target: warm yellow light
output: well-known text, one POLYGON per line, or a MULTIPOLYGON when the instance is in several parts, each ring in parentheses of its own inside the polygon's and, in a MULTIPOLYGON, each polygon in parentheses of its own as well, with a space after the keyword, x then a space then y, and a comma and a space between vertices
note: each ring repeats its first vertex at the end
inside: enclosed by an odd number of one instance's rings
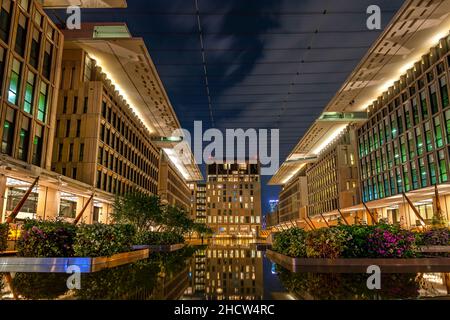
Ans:
POLYGON ((119 83, 113 76, 106 67, 104 62, 102 64, 102 60, 97 57, 90 54, 90 56, 102 70, 102 72, 106 75, 107 79, 111 81, 111 83, 115 88, 117 92, 121 95, 126 102, 131 108, 136 115, 145 125, 151 134, 154 133, 154 129, 152 127, 147 121, 145 117, 140 113, 138 108, 132 103, 132 101, 125 90, 117 83, 119 83))
POLYGON ((164 148, 163 150, 167 155, 172 163, 182 175, 185 180, 190 180, 189 178, 190 176, 186 169, 185 165, 184 164, 186 159, 182 156, 178 155, 177 153, 174 149, 164 148))
POLYGON ((348 125, 347 124, 343 124, 338 126, 329 134, 327 136, 320 145, 313 150, 313 154, 317 155, 319 154, 331 143, 346 129, 348 125))

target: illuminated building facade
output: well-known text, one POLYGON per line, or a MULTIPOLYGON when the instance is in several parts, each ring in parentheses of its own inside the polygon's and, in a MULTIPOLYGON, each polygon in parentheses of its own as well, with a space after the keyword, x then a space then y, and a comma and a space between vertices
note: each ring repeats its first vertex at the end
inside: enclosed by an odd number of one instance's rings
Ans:
POLYGON ((307 207, 308 203, 308 189, 306 176, 304 170, 303 170, 287 184, 283 187, 280 193, 279 198, 278 211, 277 213, 279 222, 284 222, 300 218, 300 214, 306 214, 307 207))
POLYGON ((51 167, 51 157, 55 127, 56 105, 60 75, 60 68, 63 46, 63 35, 44 12, 42 6, 36 1, 13 1, 5 0, 0 2, 0 100, 1 120, 0 133, 2 137, 0 168, 0 206, 1 210, 0 221, 4 220, 20 201, 37 176, 41 176, 41 184, 33 189, 28 201, 26 201, 18 217, 23 218, 32 218, 45 214, 46 200, 44 196, 49 186, 57 181, 50 171, 51 167))
POLYGON ((340 209, 340 208, 349 207, 360 203, 359 196, 359 182, 355 134, 354 130, 346 130, 327 148, 320 154, 317 162, 309 165, 306 170, 306 176, 308 192, 308 215, 311 217, 340 209))
POLYGON ((189 185, 191 192, 191 218, 199 223, 206 223, 207 218, 206 217, 206 183, 190 183, 189 185))
MULTIPOLYGON (((430 190, 435 186, 444 185, 449 182, 450 136, 450 109, 448 85, 449 81, 450 59, 449 51, 450 45, 450 37, 446 37, 435 47, 402 76, 395 84, 369 107, 369 121, 358 130, 359 149, 363 202, 369 202, 385 199, 405 193, 430 190)), ((403 206, 395 206, 382 215, 391 221, 400 223, 400 217, 403 217, 408 225, 421 225, 420 221, 403 206)), ((431 195, 429 198, 417 202, 416 206, 425 222, 430 223, 436 210, 436 203, 431 195)), ((440 201, 446 210, 450 204, 450 197, 442 195, 440 201)))
POLYGON ((427 3, 407 1, 342 86, 340 90, 326 106, 324 112, 308 130, 271 180, 269 184, 290 187, 298 173, 305 168, 308 182, 309 216, 278 223, 280 229, 296 225, 311 228, 336 224, 338 220, 348 223, 365 223, 372 224, 382 219, 390 223, 399 224, 407 228, 428 225, 436 218, 449 220, 450 204, 449 170, 450 150, 450 112, 448 86, 449 80, 450 55, 449 16, 450 4, 446 2, 427 3), (354 158, 346 166, 345 157, 339 156, 339 139, 347 132, 351 133, 347 154, 354 153, 354 158), (419 17, 423 21, 431 20, 435 22, 432 26, 420 26, 415 23, 419 17), (410 48, 404 55, 393 54, 401 48, 410 48), (398 38, 399 33, 411 36, 398 38), (355 180, 360 182, 354 187, 355 180), (343 191, 346 199, 342 199, 343 191))
MULTIPOLYGON (((142 39, 132 38, 124 24, 96 25, 92 24, 83 25, 81 30, 65 30, 61 32, 45 13, 39 1, 0 1, 0 39, 1 127, 2 143, 0 163, 0 222, 5 220, 14 210, 18 212, 17 219, 36 218, 50 219, 62 217, 70 221, 79 214, 84 222, 108 222, 115 194, 123 194, 134 188, 150 194, 158 194, 160 154, 170 153, 171 166, 181 172, 187 198, 185 202, 189 206, 189 191, 187 181, 203 180, 198 167, 193 163, 186 165, 177 161, 177 156, 170 152, 173 146, 161 146, 151 140, 167 137, 180 126, 166 93, 142 39), (146 73, 140 77, 130 77, 127 72, 146 73)), ((119 0, 101 2, 83 1, 83 7, 95 7, 97 2, 102 7, 125 7, 127 2, 119 0)), ((64 7, 71 4, 66 1, 52 0, 43 3, 55 7, 64 7)))
POLYGON ((124 194, 132 190, 139 190, 144 193, 157 194, 160 151, 151 142, 149 133, 120 94, 116 91, 107 77, 84 50, 65 50, 62 65, 62 77, 57 116, 55 142, 53 156, 53 171, 90 185, 97 190, 111 194, 124 194))
POLYGON ((207 165, 207 188, 206 192, 207 214, 207 225, 212 228, 216 236, 240 236, 257 237, 261 226, 261 196, 260 165, 256 163, 250 163, 246 161, 241 162, 227 163, 215 163, 207 165))
POLYGON ((178 207, 184 210, 188 213, 190 212, 191 202, 191 191, 188 183, 178 171, 174 165, 170 161, 168 157, 164 154, 161 155, 159 169, 160 170, 159 177, 159 195, 163 203, 178 207))

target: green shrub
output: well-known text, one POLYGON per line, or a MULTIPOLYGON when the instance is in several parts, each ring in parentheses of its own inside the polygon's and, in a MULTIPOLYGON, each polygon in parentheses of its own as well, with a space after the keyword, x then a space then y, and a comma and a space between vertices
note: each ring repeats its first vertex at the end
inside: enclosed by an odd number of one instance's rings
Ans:
POLYGON ((184 243, 184 237, 176 233, 170 232, 157 232, 143 231, 145 232, 140 232, 136 235, 134 243, 137 245, 173 245, 175 244, 184 243))
POLYGON ((345 258, 353 258, 368 257, 368 244, 367 240, 370 233, 374 231, 374 226, 354 225, 347 226, 345 225, 341 225, 336 227, 348 233, 350 241, 347 242, 342 255, 345 258))
POLYGON ((341 258, 343 254, 347 247, 347 243, 351 240, 351 237, 346 230, 339 228, 333 227, 335 228, 324 228, 312 231, 307 234, 306 241, 306 253, 308 258, 327 258, 332 259, 341 258))
POLYGON ((306 245, 305 243, 306 233, 303 229, 297 228, 291 228, 293 229, 286 230, 279 233, 274 236, 274 240, 272 248, 275 251, 291 257, 300 258, 306 257, 306 245))
POLYGON ((88 225, 84 224, 79 227, 76 233, 74 248, 75 256, 82 257, 94 257, 107 256, 109 257, 115 254, 131 251, 136 231, 132 225, 109 225, 97 223, 96 224, 88 225))
POLYGON ((7 249, 7 242, 9 230, 9 228, 8 224, 0 224, 0 252, 6 251, 7 249))
POLYGON ((22 234, 17 243, 18 256, 27 257, 69 257, 73 256, 73 246, 76 228, 73 224, 66 223, 59 220, 51 221, 31 220, 27 220, 24 225, 22 234))

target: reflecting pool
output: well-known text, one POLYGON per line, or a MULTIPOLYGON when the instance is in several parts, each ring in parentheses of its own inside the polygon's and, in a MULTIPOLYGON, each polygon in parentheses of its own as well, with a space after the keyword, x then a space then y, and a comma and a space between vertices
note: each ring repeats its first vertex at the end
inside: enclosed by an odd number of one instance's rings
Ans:
POLYGON ((151 258, 127 265, 89 274, 81 274, 81 289, 67 289, 67 280, 69 275, 56 273, 14 273, 0 274, 0 299, 24 299, 69 300, 74 299, 93 300, 153 300, 173 299, 196 300, 232 300, 341 299, 361 300, 380 299, 450 299, 450 273, 386 273, 381 275, 381 290, 369 290, 366 285, 369 275, 357 273, 293 273, 275 264, 267 258, 261 248, 247 241, 216 241, 206 246, 188 247, 175 253, 161 254, 152 254, 151 258))

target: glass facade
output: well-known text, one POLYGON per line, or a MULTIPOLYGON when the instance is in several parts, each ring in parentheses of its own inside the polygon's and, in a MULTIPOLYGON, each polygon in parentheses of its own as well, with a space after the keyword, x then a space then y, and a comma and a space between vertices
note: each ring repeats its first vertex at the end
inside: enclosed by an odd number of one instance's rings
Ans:
POLYGON ((449 67, 450 57, 445 54, 430 54, 424 57, 421 64, 416 64, 415 69, 377 100, 375 104, 369 107, 369 121, 358 130, 358 140, 360 160, 360 172, 362 184, 362 196, 364 202, 375 200, 434 185, 448 182, 448 176, 450 152, 450 110, 448 93, 449 67))

